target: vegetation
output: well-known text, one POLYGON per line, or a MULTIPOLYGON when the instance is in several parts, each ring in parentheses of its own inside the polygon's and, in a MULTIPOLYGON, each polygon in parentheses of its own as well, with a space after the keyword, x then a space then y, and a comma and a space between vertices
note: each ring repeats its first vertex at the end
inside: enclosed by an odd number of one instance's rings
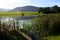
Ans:
POLYGON ((59 7, 56 5, 52 7, 43 7, 45 8, 41 7, 38 12, 39 13, 41 12, 47 14, 59 13, 60 13, 60 7, 59 7))
MULTIPOLYGON (((54 13, 56 13, 56 14, 49 14, 49 11, 48 10, 50 10, 50 9, 48 9, 49 7, 45 9, 44 9, 46 11, 42 12, 43 10, 41 10, 41 12, 39 11, 39 13, 36 12, 23 12, 23 15, 22 12, 0 12, 0 16, 4 15, 3 16, 9 16, 12 17, 12 16, 33 16, 33 15, 36 16, 37 15, 37 17, 35 19, 31 19, 32 20, 32 23, 31 26, 25 24, 23 25, 24 27, 23 29, 20 30, 23 31, 25 33, 30 36, 30 32, 32 30, 34 36, 34 34, 37 33, 39 35, 39 40, 41 39, 42 40, 42 39, 49 39, 50 40, 52 39, 52 40, 60 40, 59 37, 60 37, 60 14, 58 14, 59 12, 57 11, 58 8, 56 8, 56 10, 55 10, 55 7, 54 10, 56 11, 54 13), (47 12, 47 14, 44 14, 44 12, 47 12), (41 13, 41 14, 38 14, 41 13), (48 12, 47 12, 48 11, 48 12)), ((10 31, 13 34, 16 32, 18 34, 18 32, 15 31, 15 32, 10 31)), ((43 9, 42 7, 41 9, 43 9)), ((18 29, 19 30, 19 29, 18 29)), ((7 32, 6 32, 7 33, 7 32)), ((11 34, 10 34, 11 35, 11 34)), ((20 35, 20 34, 19 34, 20 35)), ((15 36, 15 35, 14 35, 15 36)), ((19 37, 18 37, 19 38, 19 37)))
POLYGON ((29 25, 24 28, 27 34, 29 34, 29 32, 31 30, 33 31, 33 34, 37 32, 40 38, 39 39, 43 39, 45 38, 51 40, 52 39, 52 40, 56 40, 59 39, 60 36, 60 14, 45 14, 45 15, 42 14, 36 18, 34 19, 32 19, 32 26, 30 26, 29 25), (27 28, 25 29, 25 28, 27 28), (27 29, 27 30, 26 29, 27 29), (57 38, 58 37, 58 38, 57 38))

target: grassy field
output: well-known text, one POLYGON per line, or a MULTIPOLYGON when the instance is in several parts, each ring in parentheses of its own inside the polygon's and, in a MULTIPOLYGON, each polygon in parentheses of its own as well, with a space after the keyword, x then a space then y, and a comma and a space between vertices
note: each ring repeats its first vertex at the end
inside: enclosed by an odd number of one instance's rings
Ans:
MULTIPOLYGON (((13 16, 22 16, 22 12, 0 12, 0 16, 8 16, 12 17, 13 16)), ((23 12, 24 14, 24 16, 30 16, 37 15, 39 13, 35 12, 23 12)))
POLYGON ((49 35, 48 40, 60 40, 60 36, 50 36, 49 35))

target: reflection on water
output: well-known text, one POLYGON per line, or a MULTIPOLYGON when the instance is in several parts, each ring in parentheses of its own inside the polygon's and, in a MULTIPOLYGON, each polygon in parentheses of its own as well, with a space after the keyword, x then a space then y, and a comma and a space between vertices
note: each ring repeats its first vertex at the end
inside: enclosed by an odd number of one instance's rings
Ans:
POLYGON ((19 25, 22 29, 23 28, 23 24, 31 26, 31 20, 19 20, 19 25))
POLYGON ((19 28, 23 28, 23 24, 25 24, 31 26, 31 20, 27 20, 29 19, 25 20, 18 19, 11 17, 1 17, 0 20, 2 24, 5 23, 6 25, 10 25, 13 26, 14 24, 12 23, 15 23, 15 27, 18 27, 19 25, 19 28))

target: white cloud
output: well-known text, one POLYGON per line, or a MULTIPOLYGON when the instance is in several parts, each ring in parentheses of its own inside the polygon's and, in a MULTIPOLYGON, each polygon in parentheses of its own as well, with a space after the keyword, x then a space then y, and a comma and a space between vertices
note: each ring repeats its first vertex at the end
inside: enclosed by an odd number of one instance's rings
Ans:
POLYGON ((30 0, 0 0, 0 8, 3 8, 10 9, 14 8, 18 6, 24 6, 28 4, 30 0))

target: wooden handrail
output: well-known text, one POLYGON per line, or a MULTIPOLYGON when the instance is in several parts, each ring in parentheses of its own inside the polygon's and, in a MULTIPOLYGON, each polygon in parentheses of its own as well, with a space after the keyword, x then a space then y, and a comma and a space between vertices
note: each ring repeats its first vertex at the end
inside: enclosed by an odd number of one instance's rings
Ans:
POLYGON ((19 31, 20 34, 28 40, 32 40, 32 38, 28 36, 28 35, 23 32, 19 31))

